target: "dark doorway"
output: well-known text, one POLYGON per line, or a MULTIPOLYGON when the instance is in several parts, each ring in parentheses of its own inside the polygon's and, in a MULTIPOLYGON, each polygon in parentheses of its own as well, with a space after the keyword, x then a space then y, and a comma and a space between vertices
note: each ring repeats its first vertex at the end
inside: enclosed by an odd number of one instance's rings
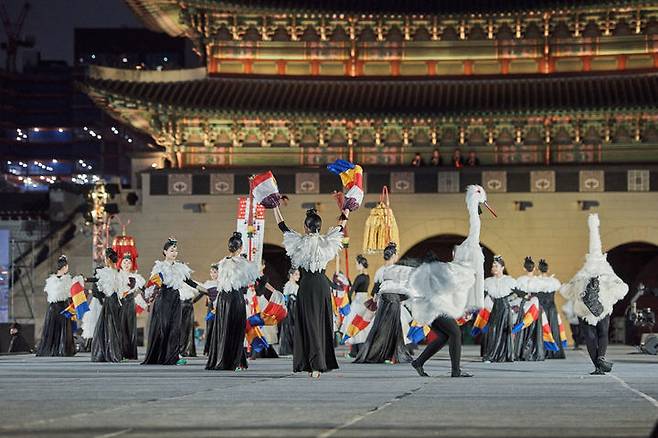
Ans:
MULTIPOLYGON (((452 260, 452 252, 454 247, 460 244, 465 240, 465 236, 450 234, 443 234, 430 237, 418 243, 408 250, 401 258, 408 258, 421 259, 432 253, 436 255, 440 261, 447 262, 452 260)), ((481 244, 485 258, 484 272, 486 277, 490 276, 491 267, 493 260, 494 253, 487 247, 481 244)))
POLYGON ((283 291, 283 287, 287 281, 287 274, 291 266, 290 260, 286 254, 284 248, 280 246, 272 244, 264 244, 263 251, 263 258, 265 262, 265 273, 268 277, 269 283, 275 288, 280 291, 283 291))
MULTIPOLYGON (((658 289, 658 246, 643 242, 631 242, 615 247, 609 251, 607 259, 615 272, 629 287, 629 292, 626 297, 615 305, 612 317, 622 317, 627 315, 631 300, 637 291, 637 287, 641 283, 645 285, 648 290, 636 301, 638 309, 651 308, 654 312, 658 312, 658 298, 655 293, 658 289)), ((639 345, 642 333, 651 331, 647 329, 639 329, 635 327, 627 320, 625 324, 624 343, 632 345, 639 345)), ((621 341, 621 336, 614 336, 621 341)), ((656 325, 651 330, 656 331, 656 325)))

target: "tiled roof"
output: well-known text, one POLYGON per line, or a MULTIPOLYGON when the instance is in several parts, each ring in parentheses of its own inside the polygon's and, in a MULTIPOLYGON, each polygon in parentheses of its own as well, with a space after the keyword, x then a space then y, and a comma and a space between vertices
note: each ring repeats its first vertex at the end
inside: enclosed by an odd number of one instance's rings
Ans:
POLYGON ((579 110, 645 107, 655 107, 658 100, 658 71, 637 73, 548 75, 458 79, 395 79, 351 78, 347 79, 246 77, 218 77, 170 82, 140 82, 91 78, 85 84, 90 93, 104 97, 111 96, 131 101, 210 111, 288 113, 435 115, 445 114, 525 113, 541 110, 579 110))

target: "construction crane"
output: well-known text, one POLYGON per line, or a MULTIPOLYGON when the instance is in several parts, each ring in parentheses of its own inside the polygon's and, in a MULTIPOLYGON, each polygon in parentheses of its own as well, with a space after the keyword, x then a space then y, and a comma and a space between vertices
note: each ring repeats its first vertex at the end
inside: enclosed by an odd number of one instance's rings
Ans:
POLYGON ((28 12, 30 8, 30 2, 24 3, 20 11, 19 16, 16 22, 12 22, 9 17, 7 4, 8 0, 0 0, 0 16, 5 32, 7 40, 0 45, 0 48, 6 52, 6 64, 5 69, 9 72, 16 72, 16 60, 18 49, 22 47, 30 48, 34 46, 34 39, 29 37, 21 39, 20 35, 28 12))

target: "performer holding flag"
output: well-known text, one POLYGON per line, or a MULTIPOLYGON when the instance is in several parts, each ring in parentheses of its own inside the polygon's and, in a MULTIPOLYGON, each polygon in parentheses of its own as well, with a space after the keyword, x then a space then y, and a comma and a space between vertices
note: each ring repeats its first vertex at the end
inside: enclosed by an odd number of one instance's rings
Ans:
POLYGON ((217 263, 217 271, 218 275, 217 286, 218 293, 214 305, 216 315, 211 338, 206 366, 207 370, 231 370, 246 369, 248 365, 244 346, 246 325, 247 323, 245 301, 245 294, 249 285, 255 282, 259 275, 259 268, 257 264, 248 260, 240 255, 243 246, 242 235, 235 231, 228 241, 228 249, 229 255, 217 263))
POLYGON ((47 295, 47 300, 49 304, 46 314, 42 331, 41 339, 36 351, 36 356, 72 356, 76 353, 73 336, 72 321, 61 313, 68 307, 71 287, 74 281, 69 274, 69 266, 67 257, 63 254, 57 261, 56 272, 48 277, 44 289, 47 295))
POLYGON ((137 322, 136 318, 137 312, 137 306, 136 301, 142 301, 141 296, 141 289, 145 284, 145 279, 134 270, 133 256, 129 252, 125 252, 120 263, 121 274, 123 275, 128 286, 127 290, 121 292, 121 309, 120 307, 123 356, 126 359, 131 359, 135 360, 138 358, 137 351, 137 322), (136 299, 138 295, 141 299, 136 299))
POLYGON ((177 239, 169 238, 163 246, 164 261, 156 261, 150 278, 146 285, 146 290, 147 299, 153 301, 151 317, 149 325, 147 350, 145 359, 141 364, 182 365, 187 362, 180 357, 180 346, 182 315, 181 308, 180 291, 185 284, 198 289, 204 293, 208 293, 205 289, 190 278, 192 271, 186 264, 177 261, 178 253, 177 239))

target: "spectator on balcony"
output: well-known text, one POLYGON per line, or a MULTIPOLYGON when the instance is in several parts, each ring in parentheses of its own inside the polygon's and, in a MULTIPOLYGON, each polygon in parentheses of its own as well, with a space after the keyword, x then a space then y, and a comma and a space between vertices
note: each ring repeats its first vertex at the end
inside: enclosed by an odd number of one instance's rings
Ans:
POLYGON ((454 167, 458 169, 464 167, 465 163, 465 161, 463 157, 459 148, 456 148, 453 153, 452 159, 452 163, 454 167))
POLYGON ((442 165, 443 161, 439 151, 439 149, 435 149, 432 153, 431 162, 431 166, 437 167, 442 165))
POLYGON ((466 163, 467 166, 478 166, 480 165, 480 161, 478 157, 477 156, 475 151, 471 150, 472 151, 469 151, 466 163))
POLYGON ((425 164, 423 159, 420 153, 416 153, 414 158, 411 163, 412 167, 423 167, 425 164))

